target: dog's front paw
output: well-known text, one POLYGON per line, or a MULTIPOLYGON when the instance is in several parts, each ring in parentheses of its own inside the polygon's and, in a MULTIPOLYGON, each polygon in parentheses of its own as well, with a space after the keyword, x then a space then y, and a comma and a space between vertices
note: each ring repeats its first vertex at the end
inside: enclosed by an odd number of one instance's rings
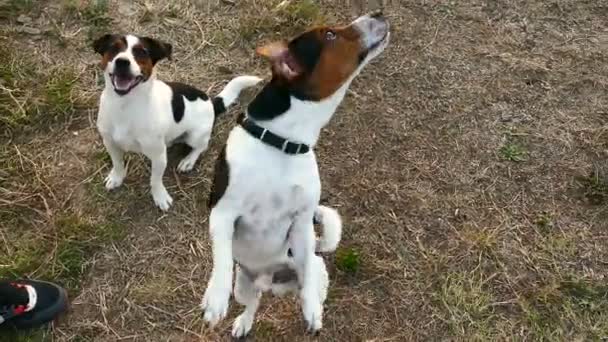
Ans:
POLYGON ((233 326, 232 333, 233 338, 241 338, 246 336, 250 331, 252 327, 253 321, 253 316, 243 313, 235 319, 233 326))
POLYGON ((153 189, 152 192, 153 198, 155 203, 161 210, 166 211, 167 211, 172 204, 173 200, 164 187, 160 187, 162 188, 153 189))
POLYGON ((120 172, 118 171, 114 168, 112 168, 112 169, 108 175, 105 179, 105 186, 107 190, 112 190, 121 186, 125 177, 125 173, 124 171, 120 172))
POLYGON ((227 314, 229 303, 230 293, 230 289, 221 289, 214 287, 208 287, 205 293, 201 305, 202 310, 203 308, 203 316, 204 320, 208 322, 211 327, 215 326, 220 320, 224 318, 227 314))
POLYGON ((183 159, 180 162, 177 168, 179 172, 185 173, 191 171, 194 167, 197 161, 197 156, 192 156, 188 155, 183 159))
POLYGON ((304 318, 307 324, 307 329, 309 333, 316 334, 322 329, 322 320, 323 308, 319 300, 303 300, 303 312, 304 318))

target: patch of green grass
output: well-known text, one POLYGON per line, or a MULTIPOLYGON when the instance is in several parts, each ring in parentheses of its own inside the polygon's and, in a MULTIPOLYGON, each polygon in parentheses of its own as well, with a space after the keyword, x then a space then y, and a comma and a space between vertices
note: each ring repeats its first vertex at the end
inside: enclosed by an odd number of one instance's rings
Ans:
POLYGON ((21 14, 26 14, 31 13, 34 9, 36 4, 36 0, 8 0, 0 3, 0 19, 6 20, 15 19, 21 14))
POLYGON ((78 79, 73 69, 56 69, 52 70, 36 68, 32 59, 25 55, 21 54, 20 50, 9 43, 7 48, 0 50, 0 78, 4 81, 0 88, 0 134, 8 135, 8 132, 17 129, 24 129, 34 125, 45 125, 57 119, 73 113, 78 103, 78 98, 72 93, 78 79))
POLYGON ((580 184, 583 195, 591 204, 596 205, 601 205, 607 202, 608 198, 608 177, 604 176, 599 170, 595 169, 590 176, 582 177, 577 177, 580 184))
POLYGON ((91 246, 81 241, 75 240, 64 240, 58 245, 52 269, 49 275, 49 278, 54 279, 61 279, 64 286, 71 288, 77 288, 80 279, 86 270, 87 255, 91 252, 91 246))
POLYGON ((493 295, 484 284, 484 279, 481 275, 470 272, 455 272, 446 274, 443 278, 438 288, 432 296, 438 306, 440 314, 454 335, 464 335, 475 334, 476 338, 492 336, 493 332, 492 323, 495 318, 494 310, 491 304, 494 300, 493 295))
POLYGON ((35 273, 35 276, 43 279, 55 281, 73 290, 78 289, 82 276, 86 272, 88 259, 106 243, 121 240, 124 236, 124 230, 120 225, 111 223, 92 223, 76 216, 68 213, 56 219, 54 223, 37 230, 30 229, 23 231, 18 235, 9 234, 8 239, 12 253, 0 256, 0 277, 22 277, 35 273))
POLYGON ((571 279, 551 281, 535 288, 520 300, 519 304, 524 314, 525 323, 536 339, 553 340, 560 340, 569 339, 573 336, 578 336, 580 340, 599 340, 606 337, 608 330, 608 286, 602 282, 573 278, 571 279))
POLYGON ((290 1, 281 6, 278 6, 282 1, 268 1, 261 4, 266 9, 261 11, 259 15, 252 15, 244 18, 240 22, 238 29, 239 36, 246 41, 254 41, 270 33, 276 33, 283 36, 288 35, 293 35, 302 30, 312 25, 324 21, 324 17, 317 2, 310 0, 294 1, 290 1))
POLYGON ((59 231, 59 237, 63 240, 76 240, 90 245, 93 244, 100 244, 110 241, 122 239, 124 236, 124 231, 120 225, 111 223, 96 224, 86 221, 81 220, 80 218, 73 215, 69 215, 59 218, 56 222, 56 226, 59 231))
POLYGON ((278 9, 279 14, 283 15, 289 18, 290 20, 299 21, 303 23, 311 23, 316 20, 320 19, 320 9, 318 3, 314 1, 310 0, 302 0, 300 1, 292 1, 283 6, 278 9))
POLYGON ((483 251, 491 253, 494 249, 497 242, 496 233, 488 229, 481 229, 474 227, 465 225, 461 232, 461 236, 463 240, 480 251, 483 251))
POLYGON ((44 239, 34 233, 26 230, 20 237, 14 236, 10 243, 11 251, 0 256, 0 278, 9 278, 22 277, 35 271, 42 265, 45 259, 45 250, 35 247, 44 239))
POLYGON ((64 13, 70 16, 74 16, 77 15, 80 10, 80 1, 78 0, 62 0, 62 6, 64 13))
POLYGON ((237 30, 241 38, 246 41, 250 41, 254 40, 263 33, 271 32, 275 26, 275 22, 272 17, 264 16, 256 17, 252 16, 241 21, 237 30))
POLYGON ((455 12, 458 1, 456 0, 448 0, 438 6, 437 11, 447 16, 453 16, 455 12))
POLYGON ((552 227, 553 227, 553 220, 549 213, 543 213, 537 217, 535 221, 535 225, 539 228, 541 232, 546 234, 550 232, 552 227))
POLYGON ((47 112, 53 113, 56 115, 60 115, 68 113, 74 109, 74 102, 72 99, 72 90, 77 79, 72 70, 56 71, 49 76, 45 86, 45 99, 47 112))
POLYGON ((336 254, 336 265, 341 271, 352 274, 356 273, 360 267, 360 256, 358 251, 352 248, 347 249, 340 249, 336 254))
POLYGON ((261 321, 255 323, 255 335, 258 339, 263 340, 272 340, 273 337, 276 337, 277 332, 275 327, 271 323, 267 321, 261 320, 261 321))
POLYGON ((527 152, 521 145, 512 142, 508 142, 500 148, 499 152, 502 158, 509 161, 518 162, 522 162, 527 160, 527 152))
POLYGON ((100 149, 95 152, 93 160, 94 159, 96 162, 96 166, 97 164, 100 168, 102 166, 111 165, 111 158, 109 154, 105 149, 100 149))
POLYGON ((171 18, 180 18, 181 14, 181 8, 174 4, 170 4, 170 5, 166 7, 165 11, 163 13, 164 16, 171 18))
POLYGON ((25 332, 8 331, 4 331, 0 332, 0 340, 10 342, 45 342, 53 340, 53 336, 51 331, 48 326, 43 328, 25 332))
POLYGON ((81 14, 88 26, 88 39, 91 41, 106 33, 108 33, 112 23, 112 19, 109 15, 109 0, 90 0, 87 6, 83 8, 81 14))
POLYGON ((0 77, 3 81, 0 91, 0 130, 15 127, 27 121, 34 110, 34 104, 31 98, 31 94, 25 89, 31 89, 35 75, 35 69, 33 64, 27 58, 17 55, 15 48, 6 40, 0 40, 0 43, 5 47, 0 50, 0 77))

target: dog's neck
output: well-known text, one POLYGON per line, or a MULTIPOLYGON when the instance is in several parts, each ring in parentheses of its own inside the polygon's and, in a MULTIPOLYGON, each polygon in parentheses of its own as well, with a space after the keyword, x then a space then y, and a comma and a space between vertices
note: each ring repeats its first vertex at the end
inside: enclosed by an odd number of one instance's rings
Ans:
POLYGON ((308 100, 304 97, 278 84, 274 80, 267 84, 250 104, 247 110, 247 116, 252 119, 260 126, 284 138, 296 143, 303 143, 312 147, 318 141, 321 129, 329 122, 342 100, 353 78, 351 78, 330 96, 319 101, 308 100))

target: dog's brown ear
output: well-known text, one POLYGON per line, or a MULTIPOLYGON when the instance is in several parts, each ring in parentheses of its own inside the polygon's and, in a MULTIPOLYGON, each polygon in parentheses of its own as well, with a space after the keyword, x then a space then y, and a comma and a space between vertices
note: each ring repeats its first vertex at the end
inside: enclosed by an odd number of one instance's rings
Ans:
POLYGON ((116 38, 117 40, 118 35, 112 34, 105 34, 94 41, 92 46, 95 52, 101 55, 105 54, 110 47, 113 41, 114 42, 116 38))
POLYGON ((302 73, 302 69, 299 63, 290 51, 287 41, 275 41, 256 48, 256 53, 270 61, 274 72, 290 80, 298 76, 302 73))
POLYGON ((256 48, 256 53, 261 56, 266 58, 272 61, 276 59, 284 54, 288 52, 288 46, 287 42, 283 41, 275 41, 262 46, 256 48))
POLYGON ((172 45, 168 43, 152 38, 148 37, 144 37, 140 39, 148 51, 153 64, 155 64, 159 61, 165 58, 171 60, 172 52, 172 45))

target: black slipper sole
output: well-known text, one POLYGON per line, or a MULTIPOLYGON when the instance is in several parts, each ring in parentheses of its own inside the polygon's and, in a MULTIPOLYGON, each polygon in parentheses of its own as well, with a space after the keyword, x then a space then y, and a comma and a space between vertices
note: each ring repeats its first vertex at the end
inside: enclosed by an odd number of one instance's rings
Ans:
POLYGON ((64 312, 68 306, 68 298, 66 290, 52 283, 43 281, 25 280, 18 280, 14 283, 26 284, 36 288, 41 285, 49 286, 55 288, 59 294, 57 299, 50 305, 44 308, 35 308, 31 311, 10 319, 2 324, 0 324, 0 330, 7 328, 22 330, 33 329, 44 325, 54 320, 64 312))

